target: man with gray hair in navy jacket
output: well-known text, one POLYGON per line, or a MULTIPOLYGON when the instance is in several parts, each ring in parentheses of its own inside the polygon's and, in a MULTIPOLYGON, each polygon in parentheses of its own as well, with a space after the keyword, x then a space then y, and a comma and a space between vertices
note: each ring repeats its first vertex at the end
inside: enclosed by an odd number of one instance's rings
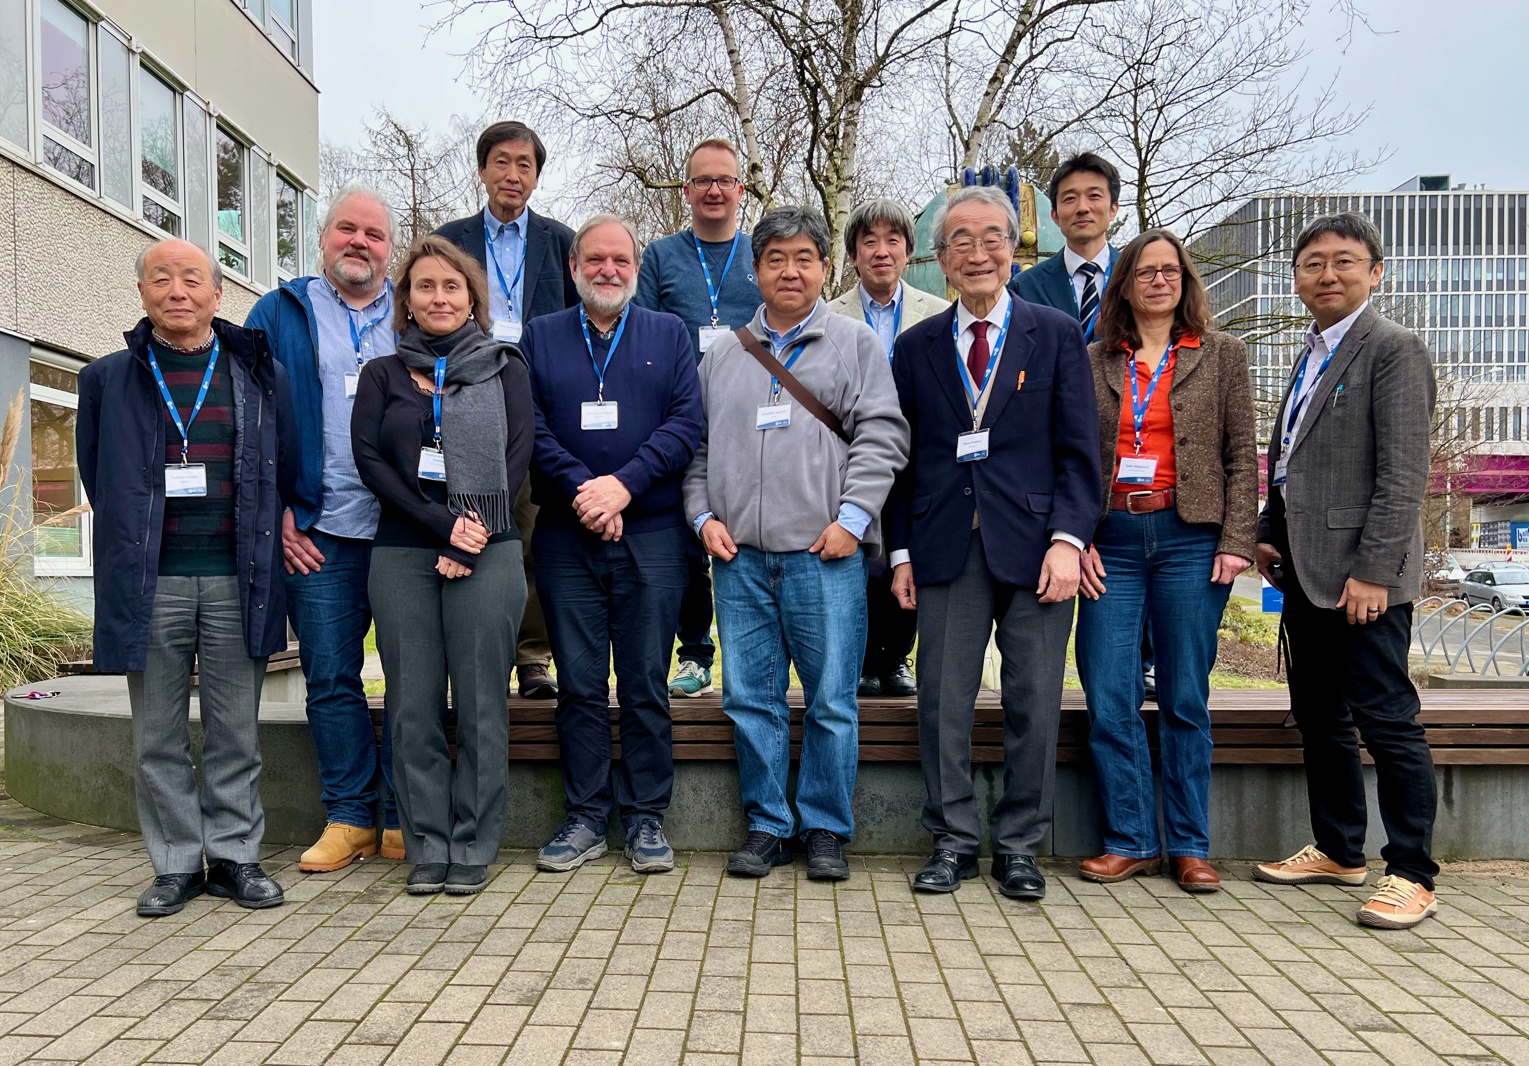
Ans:
POLYGON ((537 422, 531 484, 539 512, 533 549, 560 686, 557 720, 567 819, 537 856, 540 869, 569 871, 606 852, 607 821, 614 797, 625 829, 627 859, 638 873, 671 870, 675 859, 662 827, 673 784, 672 740, 666 670, 688 572, 681 480, 702 438, 704 414, 690 338, 681 318, 633 305, 640 251, 633 227, 615 215, 598 214, 586 222, 572 241, 568 263, 582 303, 527 323, 521 345, 530 367, 537 422), (613 798, 607 664, 615 658, 622 757, 613 798))

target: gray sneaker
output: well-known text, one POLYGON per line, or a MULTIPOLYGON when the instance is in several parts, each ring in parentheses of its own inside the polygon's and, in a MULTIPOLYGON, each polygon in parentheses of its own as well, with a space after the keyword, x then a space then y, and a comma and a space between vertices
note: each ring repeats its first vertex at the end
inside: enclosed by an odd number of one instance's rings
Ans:
POLYGON ((671 871, 674 867, 674 853, 664 833, 660 822, 653 818, 642 818, 627 833, 624 855, 635 872, 650 873, 671 871))
POLYGON ((587 862, 605 855, 608 850, 605 837, 579 821, 571 818, 565 821, 550 841, 539 851, 536 864, 540 870, 555 872, 573 871, 587 862))

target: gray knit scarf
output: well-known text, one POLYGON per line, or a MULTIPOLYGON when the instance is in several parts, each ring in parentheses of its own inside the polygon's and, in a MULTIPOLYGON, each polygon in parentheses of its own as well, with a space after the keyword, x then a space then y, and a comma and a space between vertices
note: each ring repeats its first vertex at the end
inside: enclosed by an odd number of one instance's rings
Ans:
POLYGON ((510 347, 488 336, 471 318, 461 328, 445 336, 430 336, 411 323, 397 340, 396 353, 409 367, 432 379, 437 357, 446 356, 445 390, 442 401, 442 440, 447 476, 447 503, 453 514, 476 513, 491 535, 510 528, 514 498, 508 482, 505 458, 508 436, 507 415, 500 373, 514 353, 510 347))

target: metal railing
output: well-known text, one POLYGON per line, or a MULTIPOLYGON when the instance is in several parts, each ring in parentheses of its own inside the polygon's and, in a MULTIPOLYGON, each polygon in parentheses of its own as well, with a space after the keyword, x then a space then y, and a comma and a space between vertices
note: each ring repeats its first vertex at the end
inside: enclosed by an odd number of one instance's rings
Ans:
POLYGON ((1471 673, 1501 676, 1529 676, 1529 615, 1520 607, 1497 609, 1458 598, 1448 599, 1432 596, 1419 601, 1414 611, 1413 637, 1423 657, 1423 666, 1427 667, 1437 654, 1450 674, 1459 672, 1463 661, 1471 673))

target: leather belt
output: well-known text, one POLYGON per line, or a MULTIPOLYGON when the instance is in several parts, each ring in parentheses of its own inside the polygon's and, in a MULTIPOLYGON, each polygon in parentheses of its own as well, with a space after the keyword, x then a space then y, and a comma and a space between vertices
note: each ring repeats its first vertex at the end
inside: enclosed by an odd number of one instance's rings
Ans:
POLYGON ((1163 490, 1122 493, 1116 492, 1111 494, 1110 505, 1112 510, 1122 510, 1132 514, 1143 514, 1166 510, 1174 506, 1176 502, 1175 488, 1168 488, 1163 490))

